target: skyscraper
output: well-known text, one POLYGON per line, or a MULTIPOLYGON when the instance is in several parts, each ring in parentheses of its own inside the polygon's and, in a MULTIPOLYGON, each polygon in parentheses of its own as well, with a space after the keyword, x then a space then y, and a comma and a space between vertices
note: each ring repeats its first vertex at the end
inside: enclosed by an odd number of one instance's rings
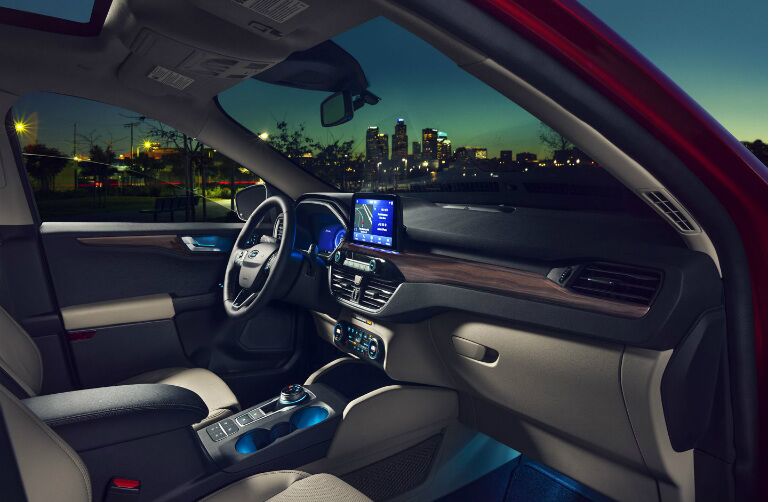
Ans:
POLYGON ((437 137, 437 153, 436 157, 441 164, 445 164, 450 160, 452 153, 451 141, 449 140, 447 135, 445 132, 439 131, 437 137))
POLYGON ((413 141, 412 144, 412 152, 413 158, 416 162, 417 161, 421 160, 421 149, 420 142, 418 141, 413 141))
POLYGON ((402 118, 398 118, 396 122, 394 136, 393 134, 392 153, 392 159, 395 161, 401 161, 401 159, 406 159, 408 155, 408 145, 407 126, 402 118))
POLYGON ((372 162, 376 162, 377 150, 377 139, 379 132, 379 128, 376 126, 369 126, 366 132, 366 141, 365 152, 366 160, 372 162))
POLYGON ((423 160, 437 160, 437 152, 438 130, 430 128, 426 128, 422 130, 422 156, 423 160))
POLYGON ((379 133, 376 137, 376 162, 380 162, 387 161, 389 157, 388 139, 388 135, 383 133, 379 133))

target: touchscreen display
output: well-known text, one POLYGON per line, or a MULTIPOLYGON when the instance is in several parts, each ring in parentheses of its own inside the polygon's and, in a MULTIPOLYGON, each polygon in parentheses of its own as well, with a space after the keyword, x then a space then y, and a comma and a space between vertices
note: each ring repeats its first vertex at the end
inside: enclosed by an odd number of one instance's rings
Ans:
POLYGON ((394 199, 383 199, 355 197, 354 204, 353 230, 352 235, 353 241, 361 243, 387 247, 393 247, 395 243, 396 208, 394 199))

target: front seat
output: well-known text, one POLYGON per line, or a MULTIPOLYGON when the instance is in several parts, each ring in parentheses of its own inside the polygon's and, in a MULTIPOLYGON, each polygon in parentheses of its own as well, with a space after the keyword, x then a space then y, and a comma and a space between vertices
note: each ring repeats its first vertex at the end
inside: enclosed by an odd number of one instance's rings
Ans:
MULTIPOLYGON (((8 389, 20 399, 40 395, 43 379, 43 368, 41 356, 36 344, 26 332, 4 309, 0 307, 0 373, 0 384, 8 389)), ((240 410, 240 406, 234 394, 224 381, 211 371, 200 368, 168 368, 144 373, 117 384, 122 385, 145 383, 163 383, 186 388, 198 394, 207 406, 209 412, 208 416, 193 427, 198 429, 240 410)))
MULTIPOLYGON (((5 449, 8 438, 28 502, 58 501, 63 502, 90 502, 92 498, 91 482, 87 468, 77 454, 51 429, 41 421, 4 387, 0 386, 0 406, 7 431, 0 430, 0 444, 5 449)), ((333 501, 372 502, 369 498, 341 480, 329 474, 310 475, 299 471, 279 471, 259 474, 236 482, 205 498, 206 502, 246 501, 251 502, 328 502, 333 501)), ((23 499, 23 494, 10 492, 16 487, 5 484, 2 489, 5 500, 23 499)), ((10 479, 14 474, 8 470, 13 466, 3 463, 7 475, 3 479, 10 479)))

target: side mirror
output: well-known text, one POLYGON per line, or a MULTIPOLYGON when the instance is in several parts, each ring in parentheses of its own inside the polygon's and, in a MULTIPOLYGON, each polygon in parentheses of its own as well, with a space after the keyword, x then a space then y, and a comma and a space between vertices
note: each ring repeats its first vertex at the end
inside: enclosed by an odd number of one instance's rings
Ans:
POLYGON ((262 184, 263 185, 255 185, 244 188, 238 191, 235 195, 235 200, 236 212, 238 216, 242 221, 246 221, 254 211, 267 197, 267 192, 266 185, 262 184))
POLYGON ((324 100, 321 104, 321 122, 323 127, 330 127, 339 125, 350 121, 353 117, 354 111, 351 91, 341 91, 333 94, 324 100))

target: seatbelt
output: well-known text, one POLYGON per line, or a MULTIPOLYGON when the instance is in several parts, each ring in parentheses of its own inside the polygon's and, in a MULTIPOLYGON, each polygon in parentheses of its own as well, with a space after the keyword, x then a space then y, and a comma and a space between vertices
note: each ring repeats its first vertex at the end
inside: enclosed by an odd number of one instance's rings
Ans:
POLYGON ((27 498, 21 478, 18 466, 10 439, 2 409, 0 409, 0 490, 4 501, 15 502, 27 502, 27 498))
MULTIPOLYGON (((14 379, 0 366, 0 385, 12 393, 17 398, 21 400, 26 399, 32 396, 24 390, 18 382, 14 379)), ((1 332, 0 336, 2 336, 1 332)))

